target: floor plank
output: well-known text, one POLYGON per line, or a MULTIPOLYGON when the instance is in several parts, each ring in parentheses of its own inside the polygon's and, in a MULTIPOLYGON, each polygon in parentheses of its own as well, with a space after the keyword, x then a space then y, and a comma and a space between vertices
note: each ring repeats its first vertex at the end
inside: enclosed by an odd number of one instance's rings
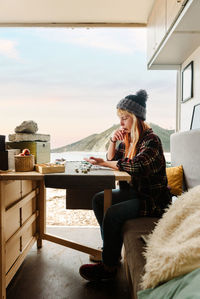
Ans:
MULTIPOLYGON (((88 255, 47 241, 43 241, 43 247, 38 251, 35 244, 27 257, 11 282, 7 289, 7 299, 58 299, 120 299, 131 299, 122 263, 116 279, 112 281, 99 283, 87 283, 79 274, 79 267, 83 264, 89 262, 88 255)), ((48 232, 64 238, 67 238, 87 245, 96 247, 101 246, 101 242, 99 230, 97 227, 52 227, 54 226, 48 228, 48 232)))

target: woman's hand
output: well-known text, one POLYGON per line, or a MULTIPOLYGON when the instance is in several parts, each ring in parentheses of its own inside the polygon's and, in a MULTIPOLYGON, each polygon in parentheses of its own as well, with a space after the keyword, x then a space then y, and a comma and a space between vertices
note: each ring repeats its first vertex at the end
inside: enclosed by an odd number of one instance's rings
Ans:
POLYGON ((90 158, 84 158, 84 160, 94 165, 101 165, 105 162, 104 159, 100 158, 92 157, 88 157, 90 158))
POLYGON ((113 142, 115 142, 119 140, 123 140, 126 134, 125 130, 121 128, 119 129, 118 129, 115 131, 114 132, 111 138, 113 142))
POLYGON ((103 159, 101 158, 91 157, 89 158, 84 158, 84 160, 94 165, 98 165, 114 169, 114 170, 118 170, 118 167, 115 165, 117 165, 117 161, 106 161, 103 159))

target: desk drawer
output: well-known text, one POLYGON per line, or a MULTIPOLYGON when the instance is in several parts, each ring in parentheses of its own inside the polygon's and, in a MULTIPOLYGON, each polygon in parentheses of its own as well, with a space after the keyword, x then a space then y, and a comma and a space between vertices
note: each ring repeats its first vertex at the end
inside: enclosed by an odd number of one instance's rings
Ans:
POLYGON ((34 235, 35 235, 36 231, 36 221, 34 221, 30 226, 22 235, 22 248, 21 248, 22 250, 22 252, 29 243, 34 235))
POLYGON ((21 198, 21 181, 13 181, 7 180, 9 181, 2 181, 3 191, 2 193, 5 199, 5 206, 6 208, 10 206, 16 202, 21 198))
POLYGON ((36 198, 33 198, 27 202, 21 209, 22 209, 22 225, 36 210, 36 198))
POLYGON ((23 197, 28 194, 34 189, 36 188, 37 184, 37 182, 36 181, 28 180, 23 180, 21 181, 22 183, 22 197, 23 197))
POLYGON ((5 218, 5 236, 6 242, 20 227, 20 210, 17 206, 16 208, 12 208, 6 211, 5 218))
POLYGON ((16 238, 12 238, 14 239, 10 239, 8 243, 6 245, 6 274, 19 256, 20 254, 20 239, 19 237, 16 241, 16 238))

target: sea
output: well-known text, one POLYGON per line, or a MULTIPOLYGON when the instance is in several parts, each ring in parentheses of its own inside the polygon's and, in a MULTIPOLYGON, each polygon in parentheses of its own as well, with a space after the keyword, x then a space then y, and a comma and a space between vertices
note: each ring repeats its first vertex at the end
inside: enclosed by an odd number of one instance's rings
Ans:
MULTIPOLYGON (((70 152, 56 153, 51 153, 51 163, 54 163, 56 159, 62 159, 62 158, 66 160, 67 161, 81 161, 85 158, 88 158, 92 156, 96 157, 100 157, 101 158, 106 159, 106 152, 94 152, 76 151, 68 151, 70 152)), ((167 153, 164 153, 166 161, 166 162, 170 163, 171 161, 171 155, 169 152, 165 152, 167 153)))

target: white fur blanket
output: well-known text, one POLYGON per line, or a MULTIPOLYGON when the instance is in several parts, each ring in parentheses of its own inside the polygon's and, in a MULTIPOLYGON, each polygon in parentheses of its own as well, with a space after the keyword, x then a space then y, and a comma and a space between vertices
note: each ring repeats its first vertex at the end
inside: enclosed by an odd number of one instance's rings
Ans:
POLYGON ((146 251, 144 254, 146 258, 145 273, 142 279, 142 286, 144 289, 148 288, 152 288, 160 284, 180 275, 185 274, 195 269, 200 267, 200 184, 182 195, 172 204, 159 221, 149 239, 147 243, 146 251))

